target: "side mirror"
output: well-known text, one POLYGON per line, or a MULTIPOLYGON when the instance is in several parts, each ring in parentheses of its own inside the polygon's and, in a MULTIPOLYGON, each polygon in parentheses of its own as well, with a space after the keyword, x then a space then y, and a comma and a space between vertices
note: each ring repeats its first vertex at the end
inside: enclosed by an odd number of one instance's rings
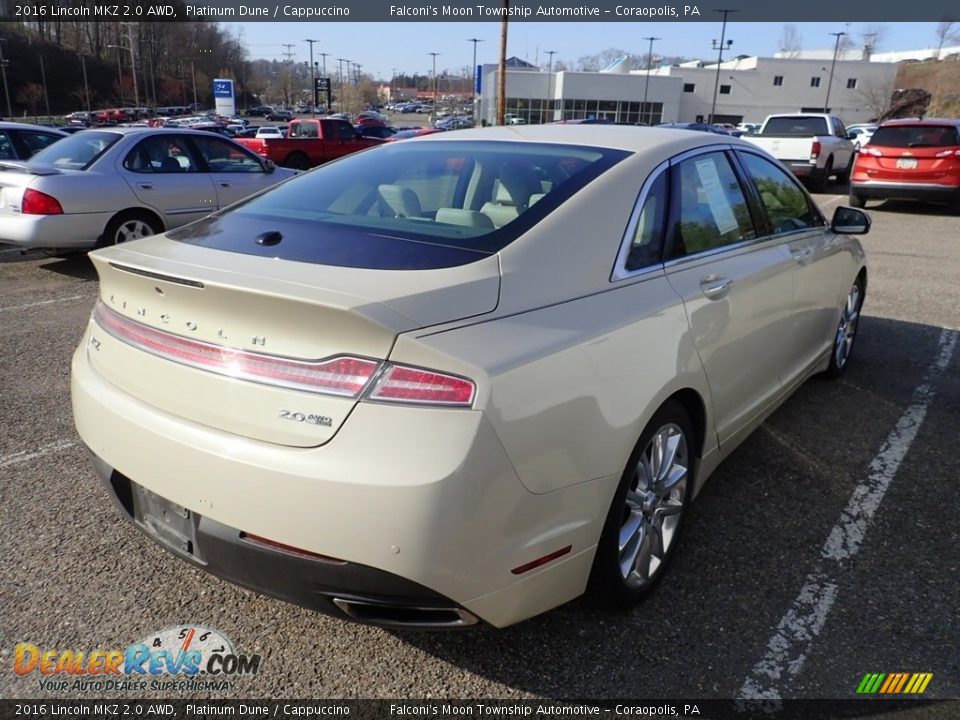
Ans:
POLYGON ((838 206, 835 211, 831 223, 831 230, 836 233, 854 235, 865 234, 869 232, 871 225, 871 220, 868 214, 861 210, 845 206, 838 206))
POLYGON ((856 140, 858 135, 857 133, 853 132, 848 132, 846 136, 846 139, 851 140, 856 140))
POLYGON ((266 174, 271 174, 275 172, 276 168, 276 163, 272 160, 268 158, 264 160, 263 164, 264 170, 266 174))

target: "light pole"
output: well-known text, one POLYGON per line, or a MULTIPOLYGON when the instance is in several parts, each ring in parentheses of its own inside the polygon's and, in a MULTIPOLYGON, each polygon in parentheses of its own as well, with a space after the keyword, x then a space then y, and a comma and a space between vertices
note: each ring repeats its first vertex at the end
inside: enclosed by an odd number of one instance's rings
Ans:
MULTIPOLYGON (((647 105, 648 93, 653 56, 652 53, 653 43, 663 38, 650 36, 648 37, 642 38, 649 41, 649 48, 648 53, 646 78, 644 90, 643 102, 641 106, 641 114, 647 113, 647 105)), ((648 118, 648 121, 643 123, 650 126, 652 118, 648 118)))
POLYGON ((3 58, 2 45, 7 40, 0 38, 0 73, 2 77, 4 85, 8 119, 12 120, 13 119, 9 88, 6 72, 7 60, 3 58))
MULTIPOLYGON (((138 85, 136 76, 135 61, 134 48, 120 45, 112 45, 112 44, 107 47, 128 51, 131 55, 131 66, 134 92, 135 96, 134 100, 135 102, 135 108, 139 108, 139 96, 138 85)), ((121 79, 121 94, 122 92, 122 77, 121 79)))
MULTIPOLYGON (((553 56, 558 52, 553 50, 547 50, 546 53, 549 57, 548 70, 548 90, 547 107, 549 108, 551 103, 553 102, 553 56)), ((557 119, 551 115, 549 119, 554 120, 557 119)))
POLYGON ((345 62, 349 63, 349 59, 339 58, 337 60, 339 64, 339 81, 340 91, 338 99, 339 105, 339 110, 342 114, 344 110, 344 87, 343 64, 345 62))
POLYGON ((431 116, 431 121, 436 120, 437 104, 437 87, 436 64, 436 57, 441 54, 437 52, 431 52, 427 54, 432 56, 433 91, 433 110, 431 116))
POLYGON ((310 44, 310 61, 311 83, 311 93, 314 101, 311 104, 311 116, 315 118, 316 111, 316 107, 318 99, 316 89, 316 83, 315 70, 313 58, 313 49, 314 43, 319 42, 315 39, 306 39, 304 40, 310 44))
POLYGON ((824 108, 825 113, 829 113, 829 102, 833 77, 838 53, 840 38, 847 35, 847 32, 840 32, 828 33, 835 37, 835 46, 828 80, 828 84, 824 108))
MULTIPOLYGON (((472 73, 477 73, 477 44, 484 41, 482 39, 474 38, 470 38, 466 41, 473 43, 473 56, 472 73)), ((474 75, 472 82, 472 101, 471 106, 474 113, 474 121, 476 121, 477 114, 476 103, 476 76, 474 75)))
MULTIPOLYGON (((722 54, 724 49, 725 33, 728 15, 738 11, 735 9, 717 9, 713 12, 723 12, 723 20, 721 38, 718 45, 714 40, 714 49, 718 49, 718 58, 717 69, 709 122, 714 124, 714 119, 716 106, 722 60, 722 54)), ((733 44, 733 40, 726 41, 726 48, 728 48, 733 44)))

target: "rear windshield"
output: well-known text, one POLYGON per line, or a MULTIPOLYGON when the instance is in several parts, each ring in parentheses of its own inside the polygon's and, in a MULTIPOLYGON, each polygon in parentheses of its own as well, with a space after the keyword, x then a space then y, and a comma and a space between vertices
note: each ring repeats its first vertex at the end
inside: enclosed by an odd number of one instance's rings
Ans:
POLYGON ((768 135, 803 136, 826 135, 830 134, 826 119, 821 117, 774 117, 769 119, 764 126, 761 134, 768 135))
POLYGON ((120 139, 121 135, 117 133, 92 130, 86 130, 72 135, 53 144, 31 157, 29 163, 33 165, 43 165, 66 169, 85 170, 111 146, 120 139))
POLYGON ((870 141, 870 145, 901 148, 918 147, 950 147, 960 145, 957 128, 953 126, 945 125, 940 126, 932 125, 898 125, 879 128, 873 135, 870 141))
MULTIPOLYGON (((336 241, 342 259, 344 245, 351 244, 358 259, 387 244, 414 244, 428 254, 440 247, 488 255, 501 249, 606 169, 630 154, 625 151, 566 145, 491 141, 413 141, 376 147, 311 171, 215 216, 230 224, 242 220, 252 227, 269 223, 293 242, 284 241, 272 248, 274 256, 325 263, 330 255, 328 246, 336 241)), ((192 232, 171 234, 177 239, 239 252, 253 252, 250 240, 230 233, 215 233, 202 237, 192 232)), ((341 260, 334 264, 355 264, 341 260)))

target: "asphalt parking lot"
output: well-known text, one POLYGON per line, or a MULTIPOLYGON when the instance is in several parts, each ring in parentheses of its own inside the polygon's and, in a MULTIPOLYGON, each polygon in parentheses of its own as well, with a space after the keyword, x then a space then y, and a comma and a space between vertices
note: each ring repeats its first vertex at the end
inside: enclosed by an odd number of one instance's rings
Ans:
MULTIPOLYGON (((719 468, 694 505, 671 572, 644 605, 628 615, 607 615, 582 599, 509 629, 437 634, 390 631, 344 623, 240 589, 175 560, 115 514, 72 427, 68 364, 96 298, 97 280, 86 257, 55 259, 0 247, 0 332, 8 347, 0 365, 0 663, 0 697, 65 697, 39 688, 37 673, 20 678, 11 671, 14 644, 26 641, 45 648, 120 649, 161 628, 185 623, 217 628, 245 652, 262 654, 260 672, 215 697, 554 698, 730 698, 744 695, 851 699, 866 672, 933 672, 925 698, 960 698, 960 489, 956 459, 960 418, 960 218, 932 207, 872 203, 873 231, 863 239, 871 263, 867 298, 851 369, 840 383, 811 380, 719 468)), ((828 213, 847 196, 839 192, 816 196, 828 213)))

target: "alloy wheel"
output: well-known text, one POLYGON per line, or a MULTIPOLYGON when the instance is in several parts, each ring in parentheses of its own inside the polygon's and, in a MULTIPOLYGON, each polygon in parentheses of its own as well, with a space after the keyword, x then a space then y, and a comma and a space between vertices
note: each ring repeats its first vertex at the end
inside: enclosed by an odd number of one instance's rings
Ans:
POLYGON ((664 565, 669 550, 675 539, 686 500, 689 475, 688 443, 683 430, 678 425, 671 423, 659 428, 641 454, 627 495, 619 535, 619 566, 622 579, 630 589, 639 589, 651 582, 664 565))
POLYGON ((146 222, 140 219, 135 218, 122 222, 118 227, 114 237, 115 245, 153 235, 154 233, 153 228, 146 222))
POLYGON ((834 364, 840 369, 844 368, 850 356, 856 333, 859 318, 861 293, 859 285, 855 283, 848 296, 842 312, 835 339, 834 350, 834 364))

